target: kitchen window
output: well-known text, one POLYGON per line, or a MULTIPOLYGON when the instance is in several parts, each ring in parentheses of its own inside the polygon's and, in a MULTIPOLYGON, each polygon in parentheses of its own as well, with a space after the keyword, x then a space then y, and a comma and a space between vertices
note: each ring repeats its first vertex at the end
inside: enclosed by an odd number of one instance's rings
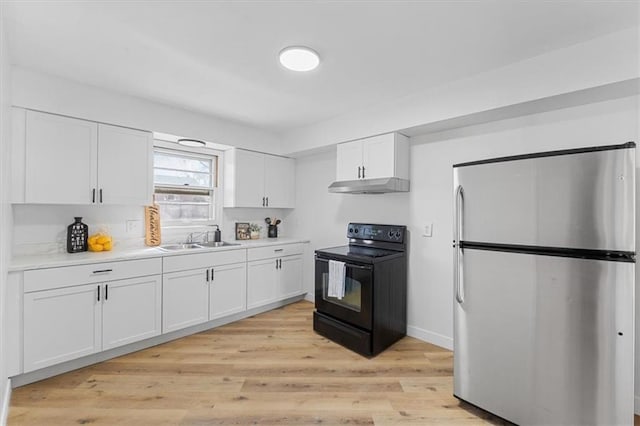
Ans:
POLYGON ((154 198, 160 209, 160 215, 163 225, 197 224, 216 220, 217 187, 218 165, 218 156, 155 147, 154 152, 154 198))

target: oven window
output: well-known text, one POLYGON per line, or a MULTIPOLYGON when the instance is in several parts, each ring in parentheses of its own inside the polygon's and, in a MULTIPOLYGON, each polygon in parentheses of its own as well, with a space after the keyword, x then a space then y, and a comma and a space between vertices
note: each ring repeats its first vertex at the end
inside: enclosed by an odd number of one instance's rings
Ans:
POLYGON ((361 311, 362 298, 361 295, 361 284, 359 281, 352 278, 347 275, 345 279, 345 293, 342 299, 327 296, 329 275, 328 272, 322 274, 322 283, 323 299, 328 302, 350 309, 357 312, 361 311))

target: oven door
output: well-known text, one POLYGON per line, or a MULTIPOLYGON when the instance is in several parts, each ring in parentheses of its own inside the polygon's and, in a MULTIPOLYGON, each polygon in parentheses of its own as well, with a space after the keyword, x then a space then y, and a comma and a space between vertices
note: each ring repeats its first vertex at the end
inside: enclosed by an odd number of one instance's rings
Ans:
POLYGON ((323 313, 350 324, 369 330, 372 326, 372 298, 373 276, 373 266, 369 265, 346 262, 345 281, 345 296, 341 299, 327 296, 329 273, 329 259, 315 257, 315 304, 317 311, 323 313))

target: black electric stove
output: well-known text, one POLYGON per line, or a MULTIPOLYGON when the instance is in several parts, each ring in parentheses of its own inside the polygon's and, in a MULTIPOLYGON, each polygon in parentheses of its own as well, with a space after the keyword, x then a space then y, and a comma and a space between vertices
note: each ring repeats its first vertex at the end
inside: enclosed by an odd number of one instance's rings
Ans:
POLYGON ((348 245, 318 250, 315 253, 315 294, 314 331, 354 351, 366 356, 376 355, 406 334, 406 305, 407 285, 406 248, 407 234, 405 226, 350 223, 347 228, 348 245), (331 261, 345 262, 344 297, 339 298, 328 295, 329 265, 331 261))

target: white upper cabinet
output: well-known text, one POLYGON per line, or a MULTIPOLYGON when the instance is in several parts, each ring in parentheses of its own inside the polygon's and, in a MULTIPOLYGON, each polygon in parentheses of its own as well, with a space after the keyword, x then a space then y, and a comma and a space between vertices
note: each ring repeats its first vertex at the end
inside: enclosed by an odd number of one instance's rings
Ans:
POLYGON ((408 138, 398 133, 391 133, 337 145, 337 169, 336 173, 338 181, 395 177, 409 180, 409 149, 408 138))
POLYGON ((97 165, 98 127, 96 123, 55 115, 31 111, 26 111, 25 168, 25 184, 24 203, 77 204, 89 204, 93 198, 97 183, 96 169, 97 165))
POLYGON ((103 124, 98 124, 98 201, 104 204, 139 205, 152 204, 153 183, 153 140, 149 132, 103 124))
POLYGON ((360 179, 363 161, 362 156, 362 149, 363 142, 362 140, 346 143, 337 144, 337 181, 343 181, 360 179))
POLYGON ((293 208, 295 204, 295 187, 294 183, 295 177, 295 165, 293 159, 269 155, 265 155, 265 180, 265 196, 268 197, 267 203, 268 207, 279 208, 293 208))
POLYGON ((14 168, 13 180, 14 184, 13 203, 48 204, 104 204, 143 205, 151 203, 153 190, 152 183, 152 156, 153 142, 151 133, 143 131, 96 123, 89 121, 29 110, 15 109, 14 113, 13 164, 25 166, 14 168))
POLYGON ((224 207, 262 207, 264 198, 264 179, 265 169, 264 154, 260 153, 234 149, 225 152, 224 183, 225 188, 224 207))
POLYGON ((224 207, 254 207, 295 208, 295 164, 293 159, 238 149, 232 149, 225 152, 224 169, 224 207))

